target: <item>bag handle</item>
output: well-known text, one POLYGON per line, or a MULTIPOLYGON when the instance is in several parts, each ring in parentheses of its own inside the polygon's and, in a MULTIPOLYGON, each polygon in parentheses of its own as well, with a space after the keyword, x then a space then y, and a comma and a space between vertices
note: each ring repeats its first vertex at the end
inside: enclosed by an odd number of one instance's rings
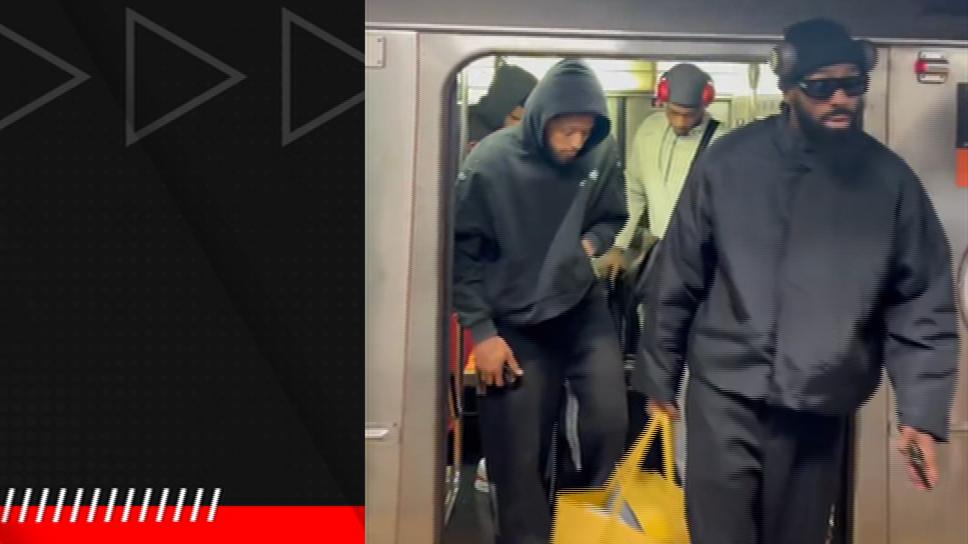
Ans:
POLYGON ((675 480, 671 422, 667 414, 663 412, 656 412, 651 418, 645 430, 639 437, 623 461, 619 466, 610 482, 606 486, 606 494, 617 491, 615 499, 610 509, 611 516, 617 516, 623 502, 623 490, 638 471, 657 435, 661 433, 663 453, 663 476, 670 481, 675 480))

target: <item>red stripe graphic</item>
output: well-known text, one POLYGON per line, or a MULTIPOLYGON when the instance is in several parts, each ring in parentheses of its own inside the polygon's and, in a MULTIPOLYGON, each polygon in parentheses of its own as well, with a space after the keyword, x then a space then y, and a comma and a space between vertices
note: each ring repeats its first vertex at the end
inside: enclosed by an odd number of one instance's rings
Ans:
MULTIPOLYGON (((169 544, 212 544, 226 542, 237 544, 260 543, 313 544, 320 543, 361 544, 365 543, 363 507, 254 507, 218 506, 214 521, 207 522, 210 506, 201 506, 196 523, 190 521, 191 507, 183 509, 180 521, 173 523, 174 507, 168 505, 161 523, 154 521, 159 507, 150 506, 145 522, 138 522, 141 506, 133 507, 128 522, 120 522, 123 506, 114 506, 109 522, 104 522, 107 507, 99 507, 95 513, 95 522, 87 523, 90 505, 80 507, 76 523, 69 523, 69 515, 63 514, 59 523, 52 522, 53 507, 47 507, 41 524, 35 522, 38 506, 29 506, 25 523, 20 523, 21 505, 12 506, 8 523, 0 524, 0 544, 96 543, 101 544, 169 544)), ((74 508, 65 504, 63 508, 66 514, 74 508)))

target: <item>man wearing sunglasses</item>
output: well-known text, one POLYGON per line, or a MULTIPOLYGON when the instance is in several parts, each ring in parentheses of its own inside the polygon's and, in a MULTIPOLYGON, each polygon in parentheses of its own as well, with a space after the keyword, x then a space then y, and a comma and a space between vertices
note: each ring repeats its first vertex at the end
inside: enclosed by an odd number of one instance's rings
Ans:
POLYGON ((957 330, 949 244, 931 202, 916 175, 901 158, 859 129, 868 74, 875 64, 873 45, 851 39, 844 28, 830 20, 816 19, 792 25, 771 58, 787 103, 781 114, 748 125, 722 137, 703 154, 687 180, 645 291, 646 329, 640 351, 650 408, 676 415, 675 395, 686 359, 690 368, 686 407, 689 460, 685 485, 689 527, 694 544, 768 543, 819 544, 824 541, 831 509, 840 488, 846 423, 877 388, 884 367, 896 393, 901 451, 917 444, 924 458, 923 479, 909 457, 910 475, 918 488, 933 487, 939 480, 934 443, 948 440, 948 419, 957 369, 957 330))

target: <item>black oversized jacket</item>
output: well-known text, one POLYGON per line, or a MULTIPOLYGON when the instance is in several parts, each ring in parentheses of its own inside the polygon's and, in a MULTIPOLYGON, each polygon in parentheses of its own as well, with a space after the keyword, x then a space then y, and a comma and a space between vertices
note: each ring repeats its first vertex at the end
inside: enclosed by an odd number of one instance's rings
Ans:
POLYGON ((654 398, 672 401, 686 360, 693 376, 720 389, 792 409, 838 415, 850 414, 876 390, 884 365, 897 394, 900 422, 946 440, 957 367, 957 335, 950 248, 941 224, 918 178, 901 158, 866 134, 860 136, 850 175, 832 167, 791 128, 783 115, 753 123, 722 138, 707 151, 686 183, 671 224, 644 287, 646 316, 637 384, 654 398))
POLYGON ((590 240, 600 253, 609 248, 627 216, 624 198, 624 177, 615 140, 608 136, 610 126, 604 94, 594 74, 582 62, 564 61, 553 67, 531 94, 522 124, 488 135, 469 155, 458 178, 454 266, 454 304, 461 322, 479 342, 496 334, 495 320, 514 326, 532 325, 551 319, 572 308, 587 294, 595 280, 592 264, 580 245, 583 238, 590 240), (580 155, 571 163, 563 166, 552 159, 544 138, 546 123, 558 114, 588 111, 596 115, 595 127, 580 155))

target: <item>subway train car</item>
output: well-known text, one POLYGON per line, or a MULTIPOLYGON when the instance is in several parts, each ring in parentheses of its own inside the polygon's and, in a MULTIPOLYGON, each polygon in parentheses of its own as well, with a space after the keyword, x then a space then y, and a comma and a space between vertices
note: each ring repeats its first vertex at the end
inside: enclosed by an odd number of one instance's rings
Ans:
MULTIPOLYGON (((968 0, 818 0, 809 2, 746 0, 604 0, 596 2, 561 0, 367 0, 365 68, 366 145, 366 534, 370 544, 489 543, 490 504, 486 486, 475 485, 480 451, 474 414, 473 371, 468 371, 468 339, 454 322, 450 289, 454 185, 469 136, 468 112, 487 89, 498 65, 518 65, 539 78, 557 59, 573 55, 588 60, 607 92, 614 136, 627 154, 636 127, 654 108, 655 78, 676 61, 694 61, 712 75, 718 95, 709 112, 727 126, 736 127, 778 111, 781 97, 766 58, 787 24, 814 16, 832 17, 877 46, 879 61, 873 73, 862 122, 864 130, 897 152, 911 165, 927 189, 951 243, 962 340, 967 338, 968 308, 968 0)), ((887 379, 855 418, 846 455, 843 492, 832 520, 831 541, 859 544, 963 544, 968 542, 968 357, 962 341, 958 387, 950 421, 951 441, 939 447, 942 483, 931 492, 919 492, 908 482, 903 460, 893 447, 896 434, 892 392, 887 379)))

